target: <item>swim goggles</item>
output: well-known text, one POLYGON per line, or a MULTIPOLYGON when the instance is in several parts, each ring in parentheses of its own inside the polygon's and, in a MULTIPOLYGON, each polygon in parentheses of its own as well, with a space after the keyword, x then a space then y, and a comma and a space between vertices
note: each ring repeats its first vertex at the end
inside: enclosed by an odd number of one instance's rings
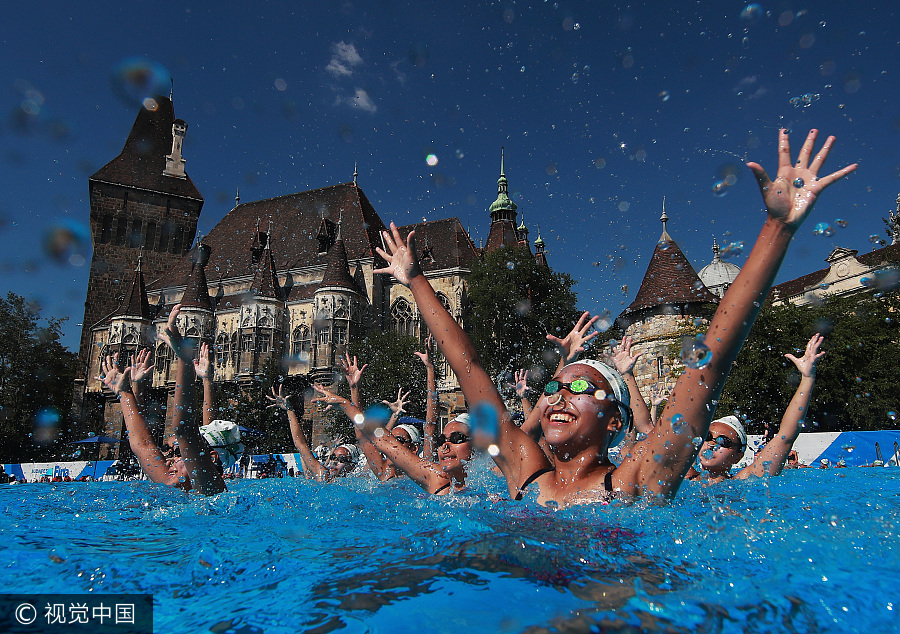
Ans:
POLYGON ((738 441, 735 441, 723 435, 714 436, 710 431, 705 442, 711 442, 727 449, 738 448, 743 445, 738 441))
POLYGON ((457 445, 468 442, 469 438, 465 433, 458 431, 451 433, 448 437, 443 434, 435 435, 435 442, 436 446, 441 446, 447 442, 457 445))
POLYGON ((334 461, 339 462, 345 464, 353 464, 353 458, 348 455, 335 455, 332 453, 326 458, 326 462, 330 461, 334 461))
POLYGON ((605 391, 585 379, 577 379, 569 383, 553 380, 547 383, 544 388, 544 394, 549 396, 555 394, 565 387, 571 394, 580 394, 591 393, 596 398, 601 399, 606 397, 605 391))

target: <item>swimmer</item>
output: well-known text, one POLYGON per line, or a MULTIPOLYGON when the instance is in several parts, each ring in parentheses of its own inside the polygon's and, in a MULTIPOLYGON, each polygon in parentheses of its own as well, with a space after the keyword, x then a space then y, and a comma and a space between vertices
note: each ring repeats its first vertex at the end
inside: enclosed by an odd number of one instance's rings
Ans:
MULTIPOLYGON (((404 474, 395 468, 395 465, 354 425, 355 432, 359 446, 366 458, 367 464, 379 481, 386 482, 404 474)), ((389 425, 385 427, 402 444, 407 445, 409 449, 415 453, 420 452, 422 444, 419 431, 413 426, 402 424, 394 427, 399 416, 404 411, 403 407, 409 394, 403 395, 402 387, 398 392, 398 399, 393 402, 382 401, 391 409, 392 413, 389 425)), ((341 360, 342 367, 347 378, 351 394, 350 403, 359 411, 359 383, 368 364, 360 368, 356 357, 350 358, 349 354, 345 354, 345 358, 341 360)))
POLYGON ((414 230, 403 239, 393 222, 389 231, 382 232, 384 247, 376 250, 388 265, 375 272, 390 274, 411 291, 420 313, 459 380, 467 401, 474 405, 484 404, 496 410, 500 421, 495 460, 504 474, 511 497, 519 499, 531 482, 539 485, 538 503, 562 506, 574 503, 608 500, 616 494, 632 497, 646 495, 668 500, 675 495, 698 450, 694 438, 706 438, 716 402, 732 365, 771 286, 793 236, 824 189, 856 168, 855 164, 823 177, 817 175, 835 140, 830 136, 814 158, 812 152, 818 131, 809 132, 796 162, 792 164, 787 130, 781 130, 779 138, 779 163, 775 182, 757 163, 747 163, 757 180, 768 214, 761 232, 740 273, 720 303, 706 337, 713 359, 703 368, 688 368, 679 378, 662 413, 662 420, 645 439, 635 443, 617 468, 607 459, 608 448, 619 441, 630 421, 629 394, 622 377, 613 368, 596 361, 577 361, 564 366, 547 385, 537 405, 542 431, 557 459, 553 466, 532 438, 514 425, 493 382, 480 363, 474 346, 455 320, 444 309, 417 262, 414 230))
POLYGON ((359 451, 355 446, 343 444, 336 447, 327 454, 324 460, 320 461, 310 448, 298 417, 291 402, 292 396, 283 392, 283 385, 279 385, 277 390, 272 386, 272 394, 265 397, 272 403, 266 408, 276 408, 284 410, 287 415, 294 444, 300 455, 302 469, 305 476, 314 478, 321 481, 332 481, 337 478, 346 476, 353 471, 359 461, 359 451))
MULTIPOLYGON (((225 490, 225 483, 215 466, 193 418, 193 385, 195 377, 195 367, 201 361, 192 359, 193 347, 183 340, 177 326, 177 318, 181 307, 178 303, 170 313, 163 338, 177 356, 176 371, 174 437, 175 460, 167 461, 154 440, 132 392, 132 372, 139 376, 141 367, 130 366, 120 370, 118 363, 118 355, 108 356, 103 360, 101 379, 106 387, 119 397, 128 433, 130 447, 150 480, 188 491, 195 490, 204 495, 212 495, 225 490)), ((146 357, 136 357, 137 363, 141 366, 148 361, 146 357)))
POLYGON ((467 464, 473 455, 469 441, 469 427, 465 418, 458 416, 445 426, 443 434, 435 437, 435 443, 438 448, 439 464, 434 463, 415 454, 385 427, 388 418, 386 408, 379 406, 368 409, 365 416, 347 399, 331 392, 319 384, 313 387, 321 395, 313 401, 341 407, 354 424, 355 428, 399 469, 428 493, 440 495, 461 491, 465 486, 467 464))
MULTIPOLYGON (((783 355, 796 366, 801 376, 799 385, 783 416, 779 430, 755 457, 752 463, 734 475, 734 479, 743 479, 753 476, 778 476, 783 469, 794 444, 800 433, 808 408, 815 382, 816 364, 825 353, 818 351, 824 340, 820 334, 816 334, 808 342, 803 356, 798 358, 791 354, 783 355)), ((709 473, 709 483, 715 483, 731 477, 730 470, 744 455, 747 444, 747 435, 739 419, 735 416, 728 416, 711 423, 706 441, 700 453, 700 463, 703 470, 709 473)), ((692 468, 686 478, 693 480, 698 479, 702 473, 692 468)))

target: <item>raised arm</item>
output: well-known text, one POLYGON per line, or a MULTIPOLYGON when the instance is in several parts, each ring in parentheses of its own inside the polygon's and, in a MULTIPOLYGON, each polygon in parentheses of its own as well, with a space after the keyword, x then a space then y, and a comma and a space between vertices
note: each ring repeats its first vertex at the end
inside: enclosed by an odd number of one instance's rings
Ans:
POLYGON ((358 365, 357 357, 351 358, 349 354, 345 352, 345 358, 340 361, 349 385, 351 396, 351 402, 358 408, 360 407, 359 384, 363 374, 369 364, 364 364, 361 369, 358 365))
POLYGON ((439 347, 456 375, 468 403, 473 406, 482 402, 495 409, 500 420, 497 444, 500 453, 493 458, 503 472, 511 495, 517 496, 521 487, 539 471, 550 468, 550 464, 535 441, 513 424, 493 381, 481 365, 477 353, 468 336, 440 303, 430 283, 422 273, 415 255, 415 232, 411 231, 404 241, 395 225, 391 222, 391 231, 382 233, 385 249, 377 248, 378 253, 389 265, 374 272, 392 274, 398 281, 410 289, 421 314, 430 332, 434 333, 439 347))
POLYGON ((632 353, 633 339, 629 336, 625 336, 616 348, 612 361, 615 368, 622 376, 628 388, 633 415, 634 433, 648 434, 653 428, 651 414, 637 385, 633 372, 637 360, 644 354, 639 352, 632 353))
POLYGON ((152 482, 169 484, 170 476, 166 461, 154 439, 140 410, 133 392, 130 377, 133 365, 120 372, 117 365, 118 355, 105 357, 101 364, 102 373, 100 379, 119 399, 127 430, 129 443, 132 451, 138 459, 142 469, 152 482))
POLYGON ((409 389, 404 395, 402 387, 399 387, 396 401, 391 402, 384 400, 381 402, 390 409, 391 414, 390 418, 385 427, 389 432, 396 425, 399 418, 405 411, 404 406, 407 404, 410 393, 409 389))
POLYGON ((203 399, 202 424, 205 426, 210 424, 214 417, 215 404, 213 388, 213 369, 211 366, 209 358, 209 347, 207 343, 203 342, 200 347, 199 358, 193 360, 193 365, 197 377, 201 379, 203 387, 203 399))
POLYGON ((313 387, 320 395, 313 400, 339 406, 353 422, 358 432, 363 435, 401 471, 405 473, 427 492, 434 493, 446 485, 450 480, 436 465, 419 457, 396 439, 384 426, 389 418, 387 407, 379 406, 370 407, 366 416, 348 400, 331 392, 318 384, 313 387))
POLYGON ((808 342, 804 355, 799 359, 791 354, 783 355, 794 363, 801 375, 801 381, 783 416, 779 430, 754 459, 752 463, 740 471, 735 477, 741 479, 753 476, 771 475, 776 476, 781 473, 794 443, 799 435, 811 398, 811 393, 815 383, 816 363, 825 353, 818 351, 824 339, 820 334, 816 334, 808 342))
POLYGON ((212 495, 225 490, 224 480, 212 460, 205 442, 202 438, 194 418, 194 384, 196 379, 193 366, 193 346, 183 339, 177 325, 177 317, 182 307, 178 304, 172 308, 163 337, 177 357, 176 370, 176 382, 174 394, 175 411, 174 416, 174 435, 179 444, 180 451, 190 475, 193 488, 203 495, 212 495))
POLYGON ((425 421, 423 425, 423 456, 430 462, 437 462, 437 454, 434 445, 434 436, 436 429, 436 425, 439 395, 437 389, 435 370, 432 359, 434 348, 434 337, 430 335, 426 339, 424 352, 415 352, 415 354, 426 367, 426 388, 427 392, 425 421))
POLYGON ((271 388, 272 394, 265 397, 272 403, 267 408, 277 408, 285 411, 289 422, 292 438, 301 458, 302 468, 306 477, 312 476, 319 480, 324 479, 326 470, 310 448, 295 410, 290 401, 291 395, 283 394, 283 385, 279 385, 277 392, 274 386, 271 388))
POLYGON ((560 356, 557 372, 564 366, 577 360, 581 353, 587 349, 585 345, 599 334, 596 330, 588 333, 599 319, 599 315, 591 317, 589 312, 585 311, 565 338, 561 339, 547 333, 546 339, 556 344, 559 350, 560 356))
POLYGON ((130 376, 131 374, 131 390, 138 405, 143 406, 144 402, 143 395, 145 382, 152 374, 153 369, 152 354, 148 348, 144 348, 135 355, 133 355, 130 376))
POLYGON ((654 427, 657 423, 659 406, 663 404, 668 398, 668 389, 661 390, 658 384, 651 389, 651 407, 650 411, 651 415, 651 423, 654 427))
POLYGON ((810 212, 822 191, 831 184, 857 168, 855 164, 823 177, 817 176, 834 142, 834 137, 829 137, 820 151, 812 158, 817 131, 811 131, 802 146, 796 164, 792 164, 787 130, 779 133, 778 172, 774 182, 756 162, 747 164, 756 177, 768 214, 761 232, 740 273, 719 304, 705 339, 713 359, 703 367, 689 368, 679 377, 662 415, 662 419, 647 439, 638 443, 614 475, 614 486, 635 494, 645 492, 670 497, 675 494, 698 451, 692 439, 705 438, 715 409, 713 405, 718 399, 731 366, 744 341, 769 290, 794 234, 810 212))

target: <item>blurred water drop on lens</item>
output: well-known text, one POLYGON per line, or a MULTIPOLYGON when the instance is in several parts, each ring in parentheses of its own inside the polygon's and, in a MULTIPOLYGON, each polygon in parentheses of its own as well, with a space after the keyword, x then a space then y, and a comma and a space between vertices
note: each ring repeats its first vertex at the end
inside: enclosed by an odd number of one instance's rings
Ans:
POLYGON ((718 197, 722 197, 727 194, 728 188, 727 183, 723 180, 719 180, 714 183, 712 187, 712 192, 714 196, 718 197))
POLYGON ((694 369, 699 369, 704 367, 710 363, 713 358, 713 353, 705 343, 699 337, 684 337, 682 340, 682 346, 680 358, 686 367, 694 369))
POLYGON ((38 444, 47 444, 53 442, 57 436, 61 417, 59 411, 52 407, 47 407, 38 411, 35 415, 33 423, 34 425, 33 437, 38 444))
POLYGON ((485 402, 480 402, 470 409, 470 435, 475 446, 482 450, 486 450, 492 445, 496 444, 499 433, 499 427, 500 421, 499 414, 493 406, 485 402))
POLYGON ((49 227, 45 232, 42 241, 44 252, 55 262, 61 265, 70 264, 74 266, 80 266, 84 265, 90 242, 90 235, 89 228, 84 224, 74 221, 64 221, 49 227))
POLYGON ((145 101, 159 95, 168 95, 171 85, 171 73, 163 66, 157 62, 144 58, 132 57, 124 60, 115 67, 111 79, 112 87, 117 96, 129 105, 137 104, 145 107, 145 101))
POLYGON ((686 430, 687 426, 685 418, 682 414, 675 414, 671 419, 671 425, 673 432, 680 435, 686 430))
POLYGON ((881 291, 891 291, 900 286, 900 270, 893 268, 878 269, 874 274, 874 285, 881 291))
POLYGON ((744 241, 737 241, 729 244, 720 250, 720 257, 724 260, 739 256, 742 254, 744 247, 744 241))
POLYGON ((613 324, 613 319, 609 310, 604 309, 600 315, 600 319, 595 323, 595 328, 601 332, 605 332, 611 328, 613 324))
POLYGON ((740 14, 741 21, 746 25, 752 25, 759 21, 763 14, 763 9, 761 5, 756 3, 752 3, 744 7, 740 14))

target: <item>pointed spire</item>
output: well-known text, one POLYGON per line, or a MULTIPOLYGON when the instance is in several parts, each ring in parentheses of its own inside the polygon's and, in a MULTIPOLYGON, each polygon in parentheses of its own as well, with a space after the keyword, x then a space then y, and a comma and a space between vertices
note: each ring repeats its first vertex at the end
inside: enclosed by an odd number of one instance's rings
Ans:
POLYGON ((173 101, 174 87, 174 77, 170 77, 170 93, 169 97, 170 101, 173 101))
POLYGON ((336 288, 354 291, 352 292, 360 293, 350 273, 347 255, 343 240, 338 238, 328 252, 327 258, 326 269, 318 291, 328 288, 336 288))
MULTIPOLYGON (((254 279, 250 287, 250 294, 257 298, 282 299, 282 290, 279 284, 273 255, 270 246, 271 240, 267 238, 266 245, 255 274, 254 279)), ((271 236, 271 225, 269 231, 266 236, 271 236)))
POLYGON ((714 237, 712 250, 714 255, 713 261, 720 260, 720 250, 719 246, 715 237, 714 237))
POLYGON ((353 184, 357 186, 358 174, 358 163, 356 162, 354 163, 353 184))
POLYGON ((212 311, 212 302, 208 292, 208 285, 205 273, 205 267, 209 260, 211 248, 199 240, 189 253, 191 261, 191 267, 185 283, 186 288, 181 301, 182 307, 198 308, 212 311))
POLYGON ((535 249, 535 259, 538 264, 550 268, 547 259, 547 255, 545 251, 545 243, 542 238, 540 232, 540 228, 538 225, 538 236, 534 243, 535 249))
POLYGON ((542 238, 541 235, 540 226, 538 226, 538 236, 534 243, 534 246, 539 249, 543 249, 545 247, 545 243, 542 238))
POLYGON ((151 318, 151 312, 142 271, 142 248, 141 250, 138 259, 129 293, 124 297, 122 302, 111 317, 123 316, 132 317, 138 317, 149 321, 151 318))
POLYGON ((240 200, 239 185, 236 189, 235 203, 235 207, 236 207, 240 204, 240 200))
POLYGON ((662 205, 662 213, 660 219, 662 223, 663 227, 662 234, 658 242, 672 242, 672 238, 667 231, 667 223, 669 218, 666 212, 665 205, 665 196, 664 194, 662 205))
POLYGON ((516 231, 517 206, 508 196, 508 183, 505 173, 505 150, 501 146, 501 172, 498 181, 498 192, 496 200, 489 207, 491 222, 486 248, 490 251, 502 246, 518 244, 519 238, 516 231))

